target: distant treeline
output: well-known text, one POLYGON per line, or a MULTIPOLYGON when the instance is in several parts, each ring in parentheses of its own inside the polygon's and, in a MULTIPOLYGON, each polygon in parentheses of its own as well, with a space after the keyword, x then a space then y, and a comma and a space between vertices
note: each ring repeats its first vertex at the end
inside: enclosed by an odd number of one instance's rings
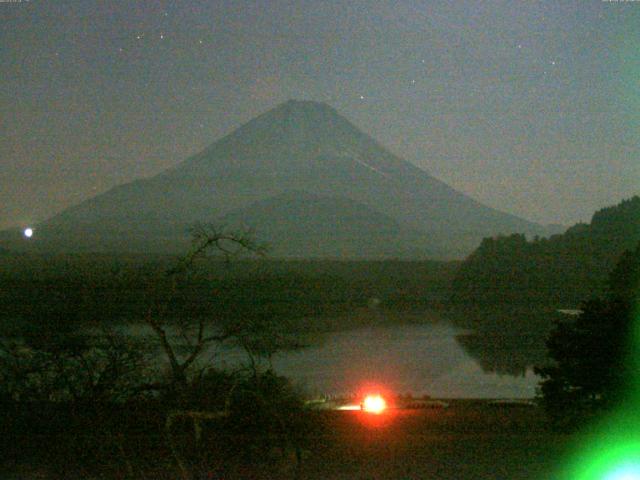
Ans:
POLYGON ((575 307, 586 298, 600 294, 605 290, 609 274, 625 251, 634 249, 640 240, 640 197, 635 196, 614 206, 602 209, 594 214, 590 224, 578 224, 570 228, 563 234, 529 240, 518 234, 484 239, 481 244, 462 264, 453 282, 451 301, 457 305, 512 305, 521 304, 566 308, 575 307))
POLYGON ((443 304, 447 297, 457 263, 387 261, 369 262, 244 260, 229 264, 216 260, 203 262, 175 292, 165 273, 176 260, 171 257, 135 257, 96 255, 40 256, 22 255, 0 256, 0 323, 3 335, 11 335, 11 330, 27 324, 58 328, 118 322, 134 322, 143 318, 150 304, 165 302, 171 296, 168 314, 178 316, 244 317, 265 315, 286 318, 318 317, 345 313, 361 307, 374 307, 406 310, 429 308, 443 304))
POLYGON ((640 253, 640 197, 635 197, 616 206, 597 211, 590 224, 579 224, 569 229, 563 234, 544 239, 537 238, 529 241, 522 234, 485 239, 479 247, 460 267, 452 283, 452 297, 445 314, 457 325, 473 330, 473 333, 458 335, 458 342, 485 370, 500 373, 522 374, 533 365, 543 365, 548 361, 545 342, 556 321, 565 321, 570 317, 558 311, 562 309, 579 309, 586 300, 636 285, 640 279, 634 277, 630 267, 640 253))

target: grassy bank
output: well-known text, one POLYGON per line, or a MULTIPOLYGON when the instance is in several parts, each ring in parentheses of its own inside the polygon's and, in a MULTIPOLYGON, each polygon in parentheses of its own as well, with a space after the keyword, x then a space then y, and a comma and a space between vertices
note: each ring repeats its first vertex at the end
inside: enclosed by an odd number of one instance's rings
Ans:
MULTIPOLYGON (((310 428, 301 436, 301 462, 297 462, 293 451, 274 447, 266 450, 259 460, 242 446, 246 439, 234 434, 221 422, 209 422, 204 426, 201 448, 190 457, 196 478, 211 478, 406 479, 553 479, 565 452, 575 441, 574 437, 551 432, 547 427, 543 414, 537 407, 496 407, 485 401, 448 400, 448 409, 394 410, 378 416, 356 411, 312 412, 310 418, 310 428)), ((119 435, 105 429, 92 430, 78 422, 64 433, 54 431, 14 431, 3 437, 3 478, 71 479, 76 478, 150 478, 169 479, 180 478, 165 437, 158 429, 162 422, 160 416, 133 409, 119 435)), ((193 430, 185 423, 176 433, 182 449, 193 449, 193 430)))

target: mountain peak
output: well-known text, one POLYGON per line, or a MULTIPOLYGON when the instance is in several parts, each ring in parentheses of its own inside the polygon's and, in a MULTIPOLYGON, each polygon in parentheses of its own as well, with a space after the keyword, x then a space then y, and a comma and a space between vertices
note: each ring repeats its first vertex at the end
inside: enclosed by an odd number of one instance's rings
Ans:
POLYGON ((290 99, 261 114, 243 125, 226 137, 215 143, 205 151, 203 157, 211 158, 214 150, 224 149, 234 152, 234 157, 244 154, 265 164, 270 156, 275 156, 277 161, 288 160, 295 157, 302 160, 310 155, 316 156, 323 152, 333 152, 339 150, 345 145, 353 146, 368 141, 368 137, 335 109, 326 103, 315 101, 290 99))
POLYGON ((273 108, 274 110, 283 109, 290 111, 329 111, 333 113, 337 114, 337 111, 332 107, 326 103, 312 100, 306 100, 290 99, 273 108))
POLYGON ((312 128, 317 123, 336 122, 343 123, 348 121, 338 113, 336 109, 325 103, 316 101, 291 99, 278 105, 261 116, 267 118, 271 121, 287 121, 304 122, 306 126, 312 128))

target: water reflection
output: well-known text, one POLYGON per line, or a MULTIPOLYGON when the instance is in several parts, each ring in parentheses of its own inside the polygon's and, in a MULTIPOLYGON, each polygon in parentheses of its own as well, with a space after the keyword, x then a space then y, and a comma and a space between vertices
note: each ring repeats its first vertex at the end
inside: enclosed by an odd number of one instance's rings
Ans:
MULTIPOLYGON (((540 315, 532 321, 503 312, 493 315, 483 311, 481 319, 471 317, 479 312, 466 312, 464 318, 468 324, 448 318, 441 320, 431 315, 418 323, 416 318, 407 318, 408 323, 399 323, 401 318, 394 318, 387 326, 362 326, 355 329, 314 334, 313 341, 304 349, 278 353, 271 362, 277 372, 291 378, 312 394, 346 394, 360 391, 365 386, 382 386, 400 394, 409 393, 444 398, 530 398, 534 396, 539 378, 533 374, 532 367, 545 362, 545 336, 550 324, 549 318, 544 324, 540 315), (481 328, 471 330, 472 324, 481 328)), ((247 362, 246 354, 238 348, 218 346, 211 347, 202 359, 201 366, 234 369, 247 362)), ((129 334, 148 335, 148 329, 144 326, 136 330, 129 325, 129 334)), ((159 352, 164 364, 164 356, 159 352)))
MULTIPOLYGON (((364 384, 382 385, 398 393, 428 394, 434 397, 449 398, 530 398, 534 396, 538 378, 529 370, 517 370, 518 376, 503 375, 504 370, 488 372, 465 351, 456 337, 460 335, 460 329, 440 323, 417 325, 397 325, 385 327, 368 327, 342 332, 333 333, 320 344, 298 351, 283 353, 272 360, 275 370, 301 384, 312 393, 345 393, 359 391, 364 384)), ((503 358, 511 357, 509 352, 501 354, 503 358)))
POLYGON ((562 318, 554 308, 523 306, 509 306, 485 308, 475 306, 448 313, 447 318, 451 323, 470 330, 471 332, 456 335, 456 340, 468 355, 478 362, 482 369, 487 372, 510 375, 523 376, 536 365, 541 365, 547 362, 546 347, 545 343, 554 320, 562 318))
POLYGON ((468 355, 478 362, 483 371, 504 375, 523 376, 536 365, 542 365, 546 360, 545 337, 540 335, 519 335, 511 333, 502 335, 494 334, 464 334, 456 335, 456 340, 468 355))

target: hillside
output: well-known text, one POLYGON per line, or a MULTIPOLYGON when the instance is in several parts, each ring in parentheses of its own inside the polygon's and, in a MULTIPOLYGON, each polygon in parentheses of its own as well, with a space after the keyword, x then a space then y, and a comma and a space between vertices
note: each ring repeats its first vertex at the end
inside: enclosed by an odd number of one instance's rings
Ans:
POLYGON ((293 256, 321 255, 349 258, 366 243, 366 251, 378 257, 461 257, 469 253, 484 236, 513 233, 545 234, 542 227, 512 215, 492 209, 453 189, 412 164, 395 156, 326 104, 306 101, 289 101, 253 119, 200 153, 153 177, 124 184, 72 207, 36 226, 36 234, 29 242, 21 241, 19 232, 13 232, 0 239, 12 247, 44 251, 83 252, 181 252, 188 246, 188 227, 195 222, 220 222, 227 215, 245 220, 259 219, 255 228, 259 237, 261 229, 273 230, 269 224, 287 213, 293 215, 271 239, 278 254, 293 256), (318 213, 323 212, 301 241, 299 225, 308 221, 309 210, 318 213), (351 219, 355 221, 346 237, 339 235, 325 243, 326 232, 341 230, 351 219), (353 219, 354 208, 366 213, 370 220, 360 222, 353 219), (265 216, 265 204, 273 206, 273 213, 265 216), (345 201, 352 202, 342 210, 345 201))
POLYGON ((301 192, 289 192, 250 204, 246 207, 229 213, 222 218, 222 223, 233 228, 253 228, 271 247, 270 254, 277 257, 352 258, 357 259, 398 257, 403 258, 422 258, 430 256, 428 239, 426 235, 402 226, 392 218, 358 202, 345 198, 312 195, 301 192))
POLYGON ((589 224, 578 224, 570 228, 564 234, 529 241, 522 235, 501 236, 484 239, 481 244, 463 263, 454 281, 452 301, 456 304, 497 305, 526 303, 567 308, 575 307, 591 295, 602 293, 607 286, 609 274, 625 251, 634 249, 640 240, 640 197, 636 196, 617 205, 602 209, 594 214, 589 224))

